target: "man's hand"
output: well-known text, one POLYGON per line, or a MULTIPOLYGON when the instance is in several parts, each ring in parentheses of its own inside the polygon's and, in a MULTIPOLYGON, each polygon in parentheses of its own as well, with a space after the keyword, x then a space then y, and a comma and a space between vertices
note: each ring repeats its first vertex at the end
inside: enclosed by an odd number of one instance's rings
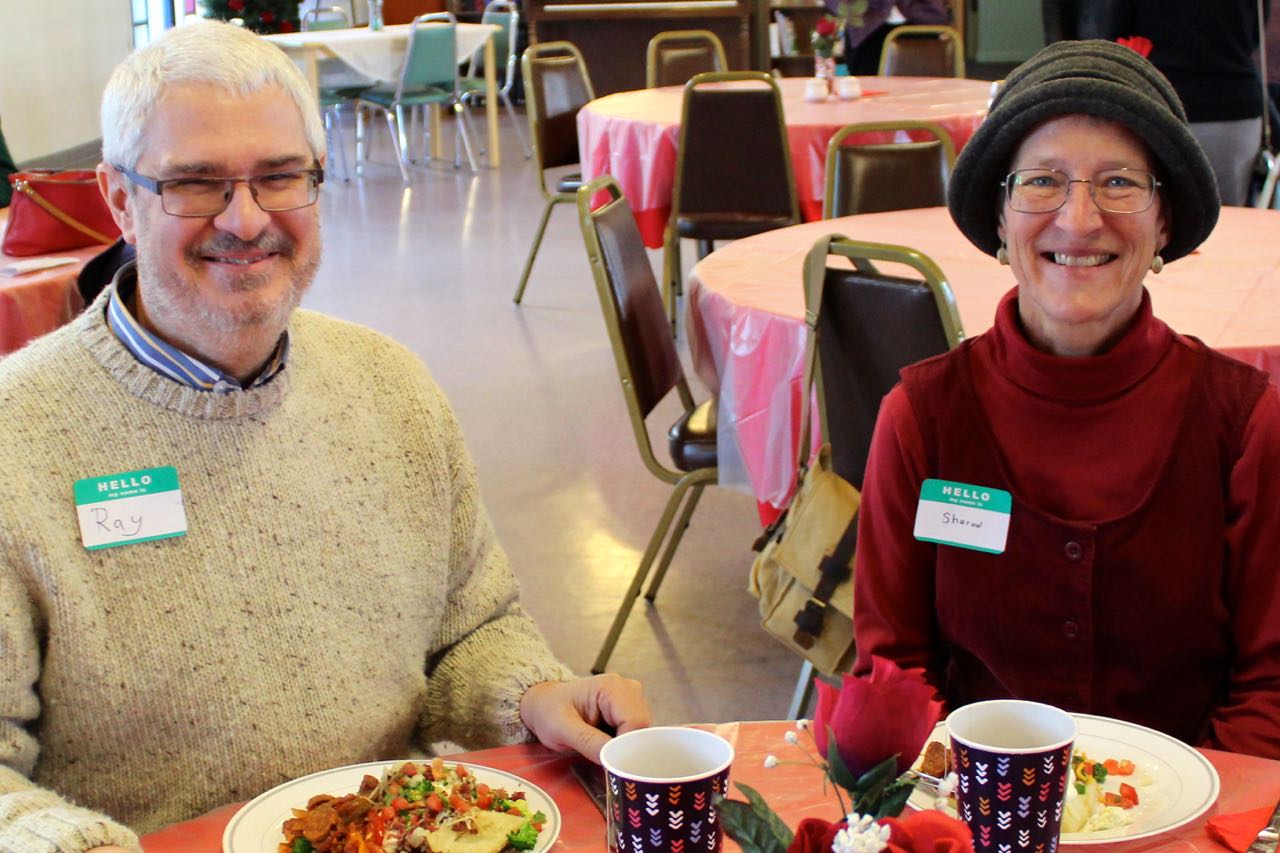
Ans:
POLYGON ((618 734, 649 726, 651 722, 650 710, 639 682, 611 673, 565 682, 544 682, 529 687, 520 701, 521 716, 526 725, 542 744, 556 751, 573 750, 599 764, 600 749, 611 737, 596 726, 603 724, 613 727, 618 734))

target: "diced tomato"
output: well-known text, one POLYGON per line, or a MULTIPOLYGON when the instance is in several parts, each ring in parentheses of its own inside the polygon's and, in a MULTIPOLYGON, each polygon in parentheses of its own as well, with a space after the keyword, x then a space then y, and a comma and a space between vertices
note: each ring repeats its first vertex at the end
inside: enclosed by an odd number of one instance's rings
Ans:
POLYGON ((460 778, 465 778, 470 775, 468 769, 464 765, 460 763, 456 765, 456 772, 460 778))
POLYGON ((1132 775, 1135 771, 1135 763, 1126 759, 1122 759, 1117 762, 1117 768, 1114 772, 1118 775, 1132 775))
POLYGON ((516 815, 518 816, 523 814, 519 809, 513 806, 507 809, 506 812, 507 814, 516 815))
POLYGON ((410 777, 418 773, 418 768, 416 764, 412 762, 407 762, 400 768, 400 773, 405 776, 410 777))
POLYGON ((456 794, 452 794, 449 799, 450 806, 457 812, 463 812, 468 810, 471 808, 471 804, 462 797, 456 794))
POLYGON ((434 814, 437 814, 444 809, 444 803, 440 796, 433 791, 426 799, 425 804, 427 809, 434 814))
POLYGON ((478 795, 482 795, 488 793, 490 793, 492 789, 486 784, 481 782, 476 785, 475 790, 478 795))
POLYGON ((1103 795, 1103 803, 1107 806, 1123 806, 1123 800, 1119 794, 1111 792, 1105 792, 1103 795))
POLYGON ((381 817, 387 822, 395 818, 395 809, 389 805, 380 810, 381 817))
POLYGON ((1085 761, 1081 767, 1082 774, 1087 778, 1089 778, 1093 776, 1094 761, 1085 761))
POLYGON ((410 803, 404 797, 396 796, 391 803, 391 808, 397 811, 407 811, 410 807, 410 803))
POLYGON ((541 832, 543 825, 541 822, 531 822, 531 826, 538 832, 541 832))
POLYGON ((1121 783, 1120 788, 1120 796, 1122 800, 1122 804, 1124 808, 1131 808, 1139 804, 1139 799, 1136 789, 1132 786, 1126 783, 1121 783))
POLYGON ((490 810, 494 800, 494 796, 487 791, 482 793, 478 793, 476 803, 477 808, 484 810, 490 810))

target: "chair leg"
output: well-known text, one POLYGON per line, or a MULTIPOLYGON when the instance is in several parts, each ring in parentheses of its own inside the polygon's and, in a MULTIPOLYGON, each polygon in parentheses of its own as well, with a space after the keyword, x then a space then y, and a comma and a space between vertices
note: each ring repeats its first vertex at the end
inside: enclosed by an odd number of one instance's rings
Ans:
POLYGON ((673 338, 677 336, 678 317, 677 308, 677 298, 681 291, 682 263, 680 251, 680 237, 676 235, 667 241, 664 253, 663 296, 664 305, 671 325, 673 338))
POLYGON ((679 507, 690 485, 689 481, 683 480, 676 484, 659 521, 652 535, 606 638, 599 651, 591 670, 595 674, 603 673, 636 599, 638 597, 652 563, 662 542, 665 538, 675 512, 679 507))
POLYGON ((409 137, 409 119, 402 105, 398 104, 395 107, 395 124, 394 128, 399 144, 399 159, 407 166, 411 161, 412 154, 409 137))
POLYGON ((646 600, 651 603, 655 601, 656 595, 684 533, 688 528, 692 514, 706 486, 699 484, 692 489, 678 520, 672 529, 671 535, 655 571, 645 596, 646 600))
POLYGON ((479 171, 473 154, 472 145, 469 132, 466 108, 459 103, 455 102, 452 107, 455 114, 456 129, 455 136, 455 169, 460 168, 459 144, 464 147, 470 168, 473 173, 479 171))
POLYGON ((515 294, 513 300, 516 304, 520 304, 537 253, 544 235, 552 209, 555 203, 554 199, 548 199, 544 209, 515 294))
POLYGON ((355 165, 356 175, 359 177, 363 176, 363 167, 367 154, 365 140, 365 125, 366 107, 358 104, 356 108, 356 124, 355 165))
POLYGON ((400 132, 403 127, 403 122, 397 120, 398 107, 396 113, 389 110, 384 111, 392 143, 404 184, 410 184, 410 177, 405 159, 405 153, 400 136, 400 132))
POLYGON ((518 138, 526 160, 532 157, 532 149, 521 121, 514 108, 509 96, 505 91, 499 91, 499 97, 505 105, 508 113, 513 123, 516 134, 518 138))
POLYGON ((805 660, 800 671, 798 678, 788 710, 786 719, 797 720, 803 716, 812 698, 814 690, 815 674, 811 661, 805 660))

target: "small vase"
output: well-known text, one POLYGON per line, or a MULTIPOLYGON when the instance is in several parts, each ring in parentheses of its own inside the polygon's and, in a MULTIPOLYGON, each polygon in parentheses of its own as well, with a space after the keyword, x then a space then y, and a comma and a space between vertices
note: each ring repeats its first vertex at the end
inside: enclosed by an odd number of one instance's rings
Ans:
POLYGON ((369 0, 369 29, 374 30, 379 30, 383 29, 383 0, 369 0))
POLYGON ((815 77, 825 81, 829 94, 834 83, 835 75, 835 59, 833 55, 827 55, 815 54, 815 77))

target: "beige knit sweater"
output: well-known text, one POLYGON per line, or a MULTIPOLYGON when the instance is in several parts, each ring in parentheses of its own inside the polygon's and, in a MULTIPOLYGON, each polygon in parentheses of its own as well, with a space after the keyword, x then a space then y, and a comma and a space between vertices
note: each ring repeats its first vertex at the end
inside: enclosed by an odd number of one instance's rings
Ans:
POLYGON ((571 678, 517 602, 517 586, 478 496, 473 465, 448 404, 419 361, 401 346, 362 328, 301 310, 292 318, 290 364, 263 388, 222 395, 182 388, 138 363, 105 326, 103 296, 76 321, 0 362, 0 456, 5 474, 0 499, 0 851, 79 851, 107 843, 137 845, 123 824, 143 833, 255 795, 285 780, 335 765, 400 757, 442 738, 477 747, 527 738, 517 705, 526 687, 542 681, 571 678), (89 552, 81 544, 71 487, 76 479, 176 465, 190 531, 182 537, 89 552))

